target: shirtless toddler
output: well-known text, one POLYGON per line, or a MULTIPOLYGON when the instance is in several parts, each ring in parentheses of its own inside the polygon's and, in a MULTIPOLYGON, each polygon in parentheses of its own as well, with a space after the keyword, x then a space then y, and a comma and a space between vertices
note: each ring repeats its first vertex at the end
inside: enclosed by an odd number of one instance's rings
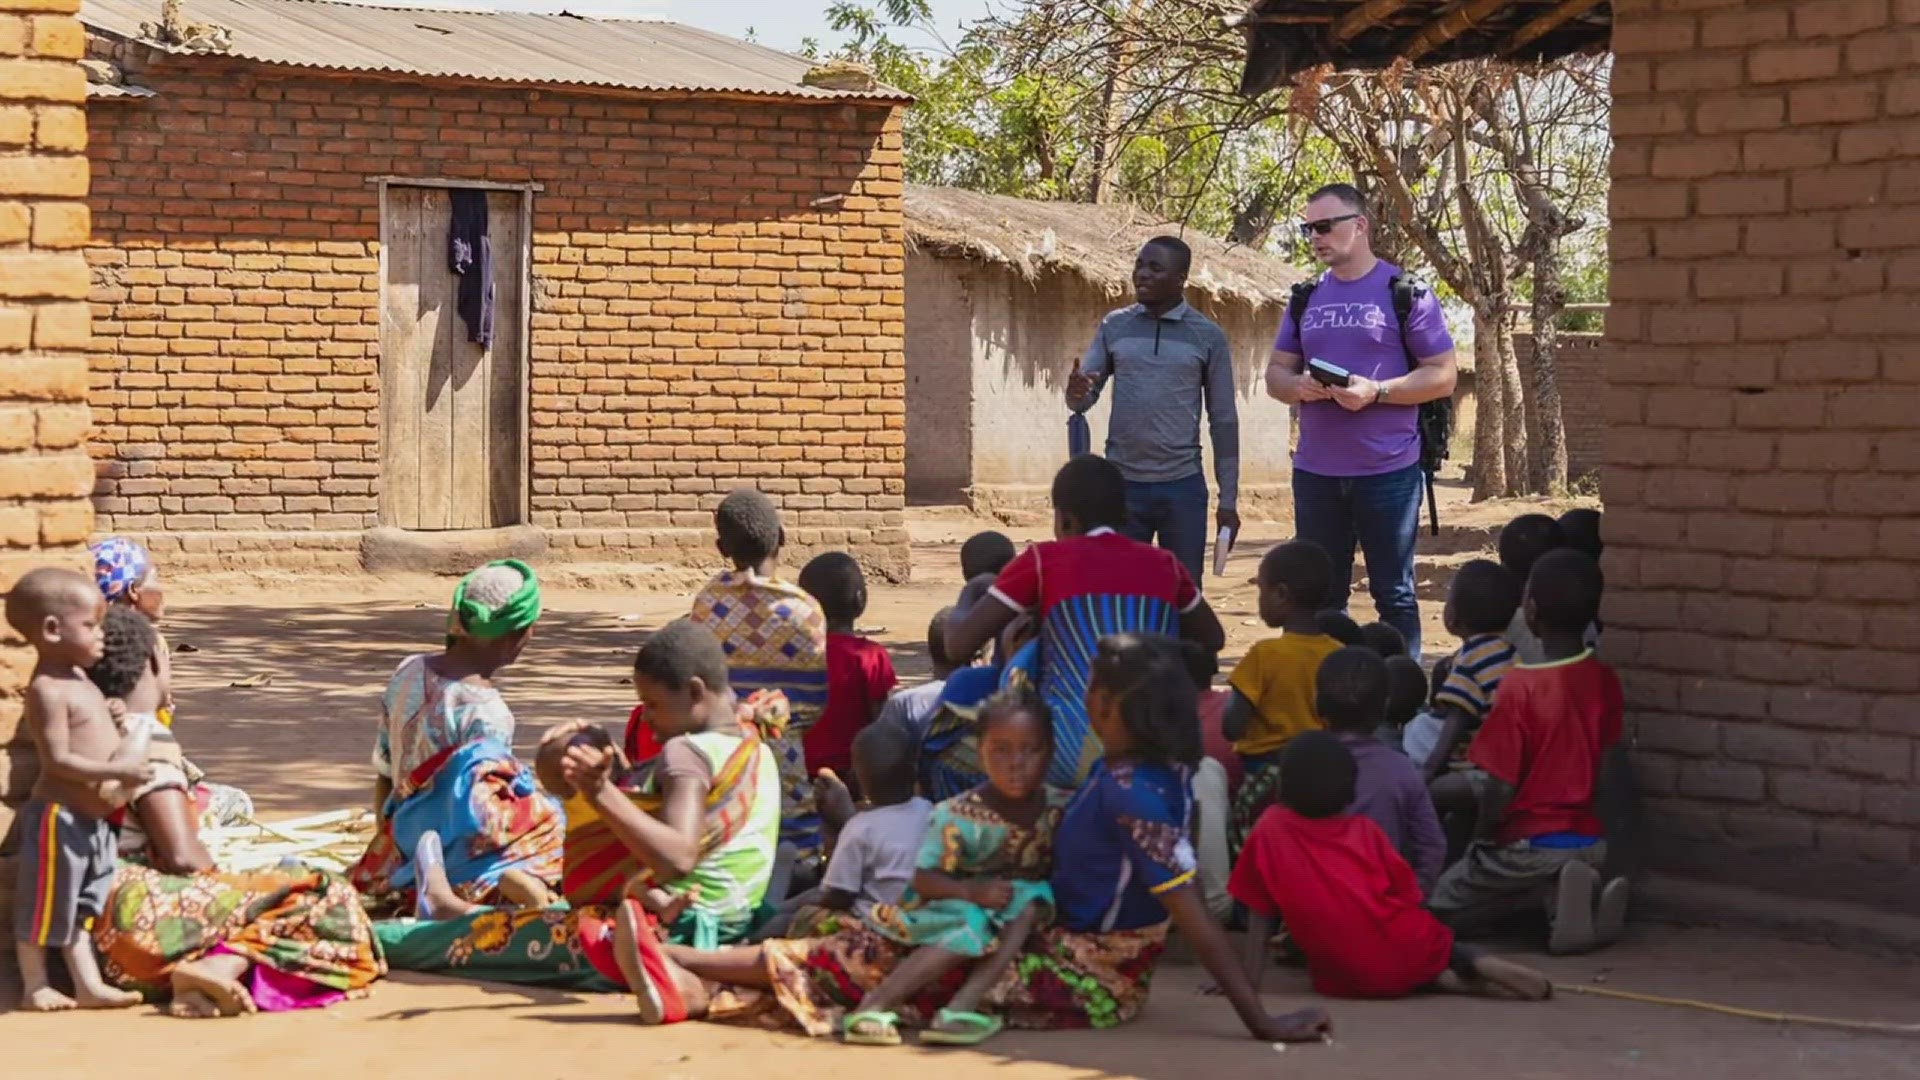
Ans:
POLYGON ((16 952, 23 979, 23 1007, 33 1011, 134 1006, 141 995, 112 988, 101 977, 87 929, 88 922, 102 913, 115 868, 115 839, 106 818, 116 807, 114 801, 148 780, 144 740, 120 738, 104 697, 84 671, 103 656, 105 603, 91 580, 73 571, 41 567, 22 576, 5 599, 6 622, 35 648, 37 660, 26 695, 24 723, 33 735, 41 768, 30 798, 19 814, 19 867, 14 921, 16 952), (60 947, 76 991, 71 998, 48 985, 47 949, 60 947))

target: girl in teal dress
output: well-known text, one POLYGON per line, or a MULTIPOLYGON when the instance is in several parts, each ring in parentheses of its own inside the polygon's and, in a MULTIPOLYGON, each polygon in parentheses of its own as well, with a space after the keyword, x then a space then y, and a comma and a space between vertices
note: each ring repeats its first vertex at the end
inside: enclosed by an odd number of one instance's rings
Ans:
MULTIPOLYGON (((990 700, 979 715, 979 743, 988 782, 934 807, 911 887, 899 905, 875 905, 865 920, 880 936, 915 949, 845 1020, 848 1043, 898 1043, 896 1008, 960 965, 995 953, 1011 958, 1053 909, 1048 880, 1053 860, 1053 838, 1069 794, 1044 783, 1052 754, 1051 724, 1043 704, 1032 694, 1010 690, 990 700)), ((944 1015, 935 1026, 956 1041, 977 1041, 1000 1027, 996 1017, 944 1015)))

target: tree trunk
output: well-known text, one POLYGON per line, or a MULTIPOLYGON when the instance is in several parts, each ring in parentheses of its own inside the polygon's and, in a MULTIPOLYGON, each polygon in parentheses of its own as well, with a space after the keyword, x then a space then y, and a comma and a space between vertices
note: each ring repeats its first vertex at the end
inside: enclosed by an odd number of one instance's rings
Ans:
POLYGON ((1519 372, 1514 340, 1514 313, 1507 309, 1494 321, 1499 370, 1503 386, 1502 412, 1506 473, 1506 486, 1503 494, 1510 496, 1523 494, 1528 474, 1528 432, 1526 412, 1526 397, 1519 372))
POLYGON ((1504 453, 1504 390, 1493 323, 1476 310, 1474 318, 1475 390, 1475 422, 1472 500, 1478 501, 1503 495, 1507 488, 1507 474, 1504 453))
POLYGON ((1131 0, 1114 34, 1114 41, 1107 51, 1108 62, 1102 87, 1098 125, 1091 156, 1092 174, 1087 201, 1097 205, 1110 203, 1117 183, 1126 107, 1128 70, 1131 66, 1135 47, 1134 29, 1145 0, 1131 0))
POLYGON ((1539 472, 1530 471, 1531 485, 1537 493, 1555 496, 1564 495, 1568 482, 1568 466, 1562 405, 1557 386, 1557 317, 1565 301, 1556 252, 1549 250, 1533 263, 1533 335, 1528 385, 1529 426, 1533 460, 1539 472))

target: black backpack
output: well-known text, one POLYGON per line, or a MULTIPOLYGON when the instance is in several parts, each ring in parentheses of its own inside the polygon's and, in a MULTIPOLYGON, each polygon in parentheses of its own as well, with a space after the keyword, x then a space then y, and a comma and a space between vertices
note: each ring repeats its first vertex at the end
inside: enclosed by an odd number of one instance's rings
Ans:
MULTIPOLYGON (((1454 423, 1454 401, 1449 397, 1426 402, 1418 406, 1417 427, 1421 444, 1420 467, 1425 476, 1427 501, 1432 534, 1438 537, 1437 500, 1434 483, 1439 469, 1449 457, 1454 423)), ((1419 362, 1406 343, 1405 328, 1416 301, 1428 291, 1425 285, 1411 276, 1400 274, 1391 278, 1389 285, 1392 303, 1410 370, 1419 362)), ((1287 316, 1294 324, 1298 340, 1301 320, 1317 284, 1317 280, 1309 280, 1292 286, 1287 316)))

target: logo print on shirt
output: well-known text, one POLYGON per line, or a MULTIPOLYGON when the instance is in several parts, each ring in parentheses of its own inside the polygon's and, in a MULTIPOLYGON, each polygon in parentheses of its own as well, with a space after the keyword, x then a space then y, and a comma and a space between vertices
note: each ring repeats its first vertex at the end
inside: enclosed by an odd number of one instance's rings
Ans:
POLYGON ((1387 325, 1385 311, 1377 304, 1361 302, 1349 303, 1334 303, 1310 307, 1303 315, 1301 321, 1301 332, 1326 329, 1369 329, 1382 328, 1387 325))

